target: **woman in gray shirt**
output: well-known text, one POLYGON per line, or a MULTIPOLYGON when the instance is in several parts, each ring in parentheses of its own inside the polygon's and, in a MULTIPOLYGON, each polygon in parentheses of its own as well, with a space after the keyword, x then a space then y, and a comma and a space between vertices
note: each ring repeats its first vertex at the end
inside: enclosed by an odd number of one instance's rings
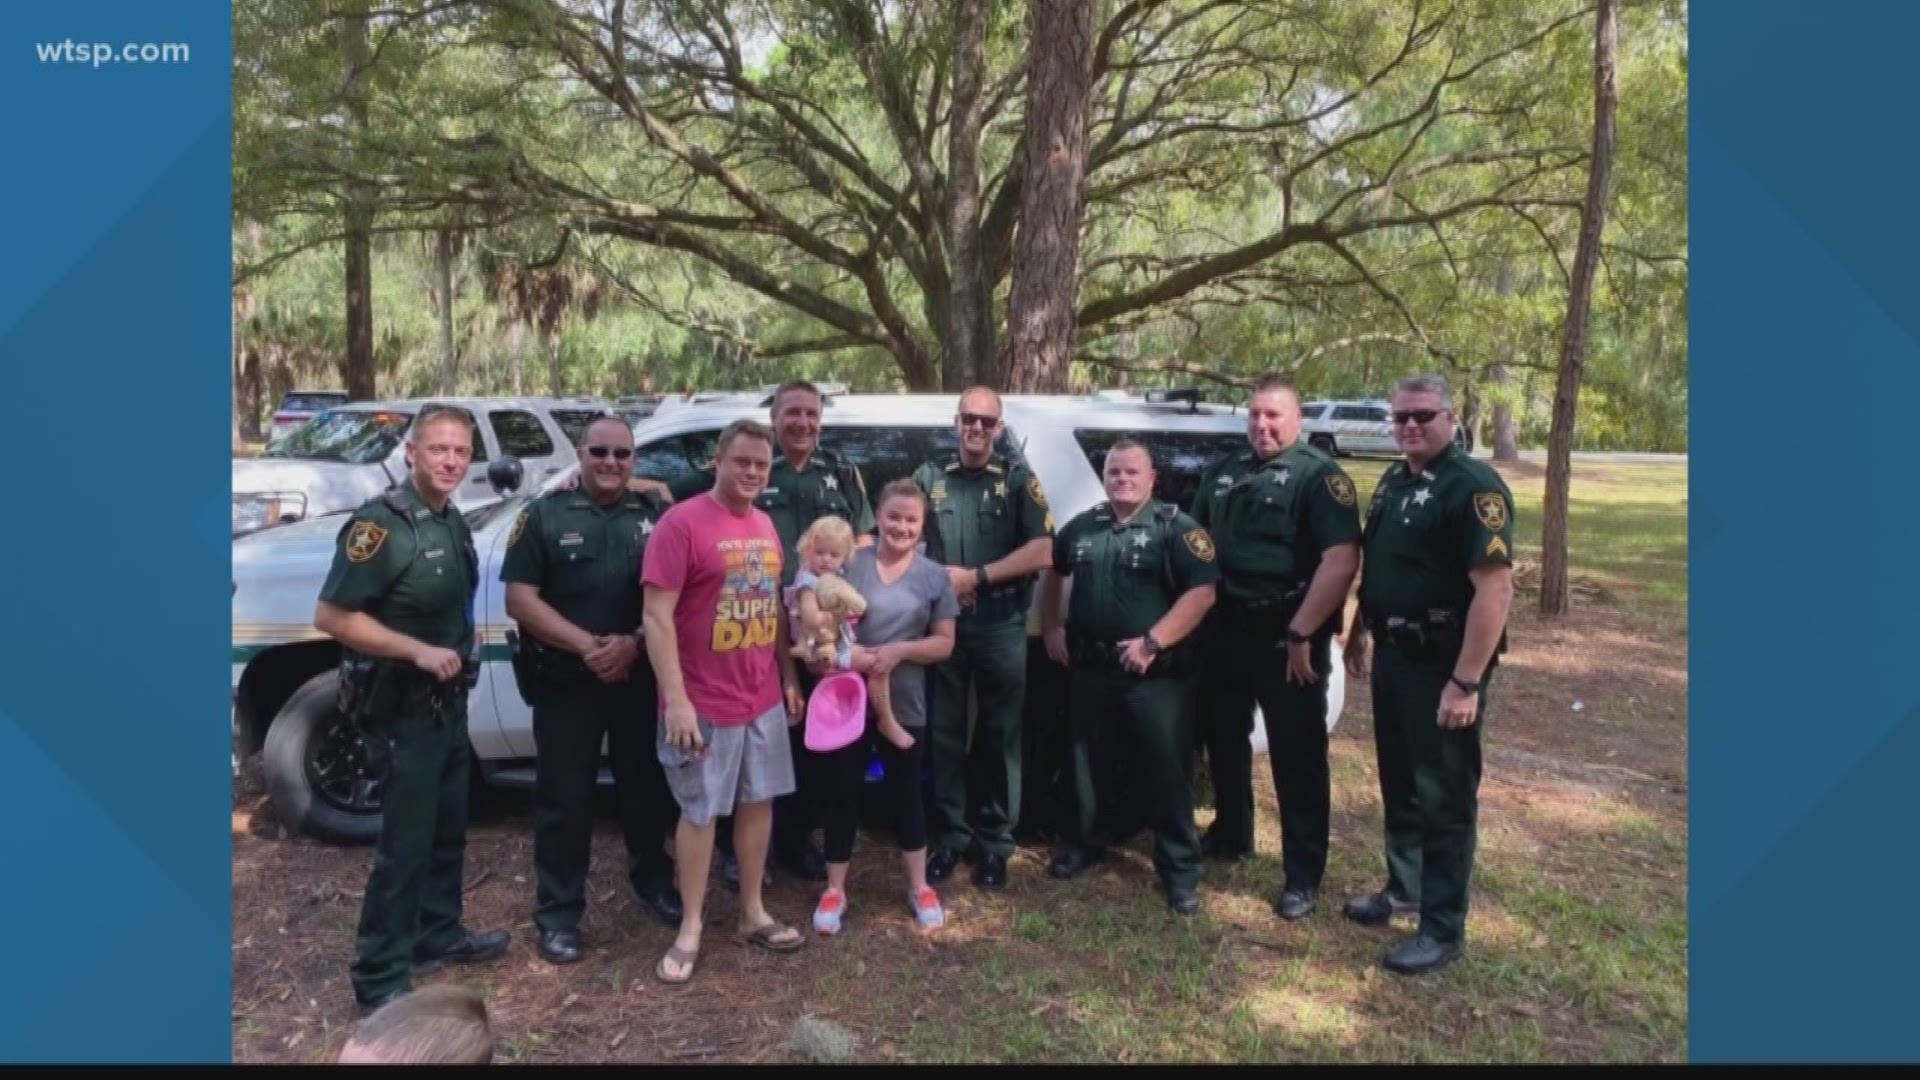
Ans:
POLYGON ((873 546, 856 550, 843 572, 869 605, 857 626, 853 665, 865 674, 890 674, 891 701, 896 721, 914 737, 912 745, 902 750, 877 734, 870 717, 866 736, 841 749, 814 755, 829 881, 814 914, 814 928, 821 934, 837 934, 847 905, 845 885, 856 833, 868 755, 877 750, 882 761, 892 820, 909 886, 908 901, 922 930, 933 930, 944 923, 944 910, 925 876, 927 836, 921 778, 925 744, 926 704, 925 667, 950 657, 959 607, 944 567, 918 552, 928 508, 923 491, 909 479, 887 484, 875 505, 879 541, 873 546))

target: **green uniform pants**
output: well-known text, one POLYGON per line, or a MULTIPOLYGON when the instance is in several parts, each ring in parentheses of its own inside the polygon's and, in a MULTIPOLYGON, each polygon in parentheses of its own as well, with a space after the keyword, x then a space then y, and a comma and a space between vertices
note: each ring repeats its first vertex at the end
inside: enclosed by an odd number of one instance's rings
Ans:
POLYGON ((1068 844, 1091 850, 1122 840, 1132 829, 1128 818, 1141 818, 1154 832, 1153 862, 1167 888, 1192 892, 1201 877, 1201 855, 1194 818, 1190 768, 1193 737, 1191 713, 1192 683, 1188 678, 1142 677, 1122 671, 1077 669, 1072 672, 1069 692, 1074 806, 1063 831, 1068 844))
POLYGON ((538 754, 535 805, 536 926, 543 931, 577 931, 586 906, 586 889, 594 815, 592 799, 598 775, 601 743, 605 736, 626 849, 629 880, 634 891, 673 883, 673 867, 664 850, 665 834, 678 815, 656 755, 657 693, 651 670, 642 658, 624 683, 609 684, 594 680, 561 687, 533 710, 533 730, 538 754))
POLYGON ((988 623, 962 617, 957 623, 955 647, 949 660, 933 667, 930 680, 929 747, 932 765, 934 814, 930 830, 933 846, 963 853, 976 841, 984 852, 1008 858, 1014 851, 1012 829, 1019 816, 1021 783, 1021 725, 1026 677, 1027 647, 1025 610, 988 623), (975 724, 969 746, 967 707, 970 686, 977 694, 975 724))
POLYGON ((357 996, 362 1000, 409 987, 412 962, 417 955, 443 952, 459 944, 466 932, 461 924, 463 863, 469 808, 471 758, 464 693, 437 716, 423 707, 377 721, 367 737, 375 769, 382 782, 382 824, 357 931, 357 959, 349 974, 357 996))
POLYGON ((1226 848, 1251 852, 1254 847, 1254 809, 1251 774, 1252 709, 1257 702, 1263 718, 1281 822, 1283 868, 1287 887, 1317 890, 1324 876, 1330 840, 1330 780, 1326 718, 1330 658, 1329 637, 1324 634, 1313 640, 1313 667, 1321 678, 1305 687, 1288 680, 1285 643, 1270 632, 1257 632, 1227 617, 1210 623, 1209 664, 1201 695, 1201 734, 1207 750, 1217 813, 1209 832, 1226 848))
POLYGON ((1468 905, 1469 882, 1477 837, 1477 792, 1482 772, 1481 731, 1492 670, 1483 681, 1477 722, 1467 729, 1447 730, 1437 725, 1438 704, 1454 668, 1452 660, 1410 658, 1402 649, 1376 638, 1376 656, 1371 680, 1377 757, 1384 813, 1388 888, 1395 898, 1420 904, 1420 932, 1442 943, 1463 938, 1468 905))

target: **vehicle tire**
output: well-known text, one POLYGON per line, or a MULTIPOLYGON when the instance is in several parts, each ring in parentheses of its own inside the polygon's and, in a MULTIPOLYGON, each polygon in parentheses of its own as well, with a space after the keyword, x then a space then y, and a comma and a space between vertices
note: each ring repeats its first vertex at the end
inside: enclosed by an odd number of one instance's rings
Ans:
POLYGON ((329 670, 311 679, 292 695, 270 726, 261 756, 267 791, 277 813, 287 827, 326 840, 350 844, 370 844, 377 840, 381 825, 379 783, 367 775, 367 751, 361 739, 347 728, 338 710, 338 672, 329 670))
POLYGON ((1332 435, 1322 433, 1310 435, 1309 444, 1331 456, 1339 456, 1340 452, 1335 439, 1332 435))

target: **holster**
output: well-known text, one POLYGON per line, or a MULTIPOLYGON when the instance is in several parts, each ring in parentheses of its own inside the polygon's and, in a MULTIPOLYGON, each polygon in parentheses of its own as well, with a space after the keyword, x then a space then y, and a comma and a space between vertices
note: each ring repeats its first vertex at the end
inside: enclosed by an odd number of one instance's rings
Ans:
POLYGON ((1435 609, 1426 613, 1426 618, 1395 616, 1387 616, 1372 620, 1372 631, 1378 639, 1392 644, 1412 659, 1428 661, 1451 661, 1457 657, 1464 643, 1464 619, 1456 612, 1435 609))
POLYGON ((393 716, 405 706, 412 682, 407 673, 416 669, 399 661, 366 655, 352 650, 343 650, 339 671, 338 701, 342 715, 350 724, 365 730, 393 716))
POLYGON ((510 629, 505 633, 511 649, 511 663, 520 695, 529 707, 537 707, 549 700, 556 691, 587 679, 591 675, 580 657, 542 642, 532 635, 510 629))

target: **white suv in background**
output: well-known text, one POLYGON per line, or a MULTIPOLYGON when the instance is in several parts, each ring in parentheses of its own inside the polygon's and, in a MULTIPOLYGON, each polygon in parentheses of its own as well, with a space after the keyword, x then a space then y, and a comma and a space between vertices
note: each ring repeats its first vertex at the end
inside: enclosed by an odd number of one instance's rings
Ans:
MULTIPOLYGON (((1401 452, 1393 436, 1390 401, 1377 399, 1306 402, 1302 406, 1302 430, 1310 444, 1332 455, 1379 454, 1398 456, 1401 452)), ((1457 425, 1455 440, 1463 449, 1472 450, 1472 436, 1463 422, 1457 425)))
POLYGON ((353 403, 324 411, 272 444, 258 457, 233 459, 232 522, 234 537, 265 528, 350 511, 406 478, 404 438, 416 415, 429 403, 462 409, 475 420, 476 442, 468 480, 455 492, 454 503, 465 512, 501 498, 488 481, 487 462, 506 455, 521 461, 528 485, 536 485, 576 462, 573 448, 588 422, 611 411, 600 403, 541 398, 446 398, 353 403))

